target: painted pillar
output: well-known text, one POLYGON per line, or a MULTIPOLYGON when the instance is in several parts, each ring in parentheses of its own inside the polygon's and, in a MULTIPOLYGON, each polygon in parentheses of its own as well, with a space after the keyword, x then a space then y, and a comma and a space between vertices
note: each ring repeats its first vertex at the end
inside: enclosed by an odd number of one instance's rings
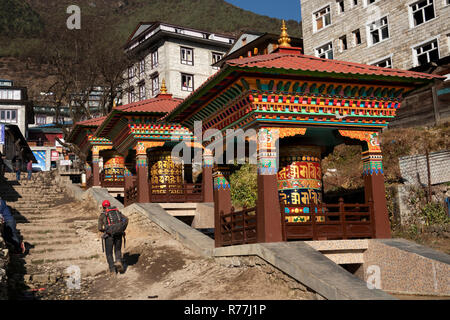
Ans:
POLYGON ((372 199, 374 208, 375 230, 375 237, 377 238, 384 239, 391 238, 391 232, 390 225, 384 180, 384 176, 382 164, 382 154, 368 151, 362 153, 363 169, 365 192, 365 200, 367 204, 372 199))
POLYGON ((93 187, 100 186, 100 174, 99 161, 100 163, 99 149, 96 147, 93 148, 92 161, 92 168, 93 182, 93 187))
POLYGON ((138 195, 138 203, 150 203, 149 196, 149 192, 148 169, 148 163, 146 149, 144 144, 138 142, 136 150, 136 173, 137 177, 138 195))
MULTIPOLYGON (((321 158, 321 148, 317 146, 291 146, 282 148, 280 158, 281 168, 278 173, 278 191, 280 196, 280 200, 286 204, 286 213, 309 213, 310 210, 309 205, 317 205, 322 203, 322 181, 321 158), (289 204, 296 205, 303 205, 303 207, 295 207, 290 208, 289 204)), ((306 222, 310 220, 309 216, 291 216, 287 218, 287 222, 306 222)), ((317 217, 315 221, 323 221, 324 217, 317 217)))
POLYGON ((86 181, 88 181, 92 175, 92 168, 90 164, 88 163, 85 164, 86 177, 86 181))
POLYGON ((215 166, 213 171, 214 189, 214 193, 215 231, 215 246, 217 247, 221 246, 222 242, 221 228, 220 213, 227 214, 231 212, 231 189, 229 181, 230 171, 227 165, 222 165, 220 166, 215 166))
POLYGON ((124 183, 125 191, 133 186, 133 176, 132 174, 126 166, 125 165, 124 172, 124 183))
POLYGON ((202 184, 202 188, 203 192, 204 202, 213 202, 214 200, 213 177, 213 164, 214 160, 212 152, 207 147, 204 151, 203 157, 203 161, 202 184))
POLYGON ((258 187, 257 212, 257 242, 282 242, 282 237, 281 216, 277 182, 277 161, 278 156, 277 152, 278 130, 260 129, 258 132, 258 153, 257 157, 258 169, 257 181, 258 187))

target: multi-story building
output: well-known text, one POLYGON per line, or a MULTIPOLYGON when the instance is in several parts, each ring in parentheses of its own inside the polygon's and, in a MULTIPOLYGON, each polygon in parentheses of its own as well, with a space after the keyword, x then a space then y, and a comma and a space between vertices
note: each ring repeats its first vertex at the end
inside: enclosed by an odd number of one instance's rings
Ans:
POLYGON ((27 137, 28 124, 34 124, 34 115, 31 101, 28 101, 27 88, 14 86, 13 80, 0 80, 0 122, 16 125, 19 129, 24 137, 27 137))
POLYGON ((450 54, 450 0, 350 0, 301 0, 302 17, 305 54, 320 57, 400 69, 409 69, 435 61, 450 54))
POLYGON ((125 76, 126 79, 121 103, 126 104, 155 97, 159 94, 159 89, 164 78, 168 92, 172 94, 174 98, 185 98, 218 70, 211 65, 220 60, 235 42, 234 37, 182 27, 159 22, 153 23, 140 23, 130 37, 125 46, 125 50, 135 63, 129 67, 125 76))
MULTIPOLYGON (((305 54, 323 58, 347 61, 389 68, 420 71, 446 76, 450 79, 450 0, 301 0, 303 38, 305 54)), ((450 117, 450 81, 446 81, 421 90, 412 95, 405 100, 397 118, 390 126, 401 126, 437 124, 450 117)))

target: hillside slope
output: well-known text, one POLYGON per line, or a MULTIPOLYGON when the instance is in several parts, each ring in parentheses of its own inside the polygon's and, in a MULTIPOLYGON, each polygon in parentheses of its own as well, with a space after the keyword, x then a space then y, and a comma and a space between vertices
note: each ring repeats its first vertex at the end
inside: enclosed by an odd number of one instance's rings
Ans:
MULTIPOLYGON (((126 39, 140 21, 160 21, 215 32, 237 34, 244 30, 280 33, 281 20, 260 15, 241 9, 222 0, 79 0, 75 3, 81 7, 82 19, 96 18, 90 21, 98 23, 107 23, 112 29, 119 30, 122 40, 126 39)), ((47 26, 63 26, 68 16, 66 10, 68 6, 74 4, 74 0, 27 0, 31 7, 42 16, 47 26)), ((301 26, 297 21, 289 20, 287 24, 291 36, 301 36, 301 26)))
POLYGON ((39 14, 32 9, 29 4, 21 0, 0 0, 0 35, 3 37, 31 36, 39 34, 43 28, 43 22, 39 14))

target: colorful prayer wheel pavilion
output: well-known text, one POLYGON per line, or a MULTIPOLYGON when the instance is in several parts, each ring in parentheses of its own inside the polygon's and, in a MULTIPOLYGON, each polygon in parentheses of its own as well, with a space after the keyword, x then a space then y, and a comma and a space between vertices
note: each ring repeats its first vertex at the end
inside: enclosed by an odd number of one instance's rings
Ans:
POLYGON ((166 121, 177 122, 193 131, 196 120, 202 122, 202 130, 217 129, 225 136, 228 129, 256 130, 258 137, 258 194, 257 207, 250 211, 234 212, 230 202, 229 166, 221 164, 214 165, 215 234, 216 246, 255 242, 276 242, 286 240, 315 239, 389 238, 391 234, 386 200, 379 134, 395 116, 405 96, 413 90, 436 80, 433 75, 319 58, 302 54, 302 49, 290 46, 284 24, 279 47, 274 53, 226 61, 221 69, 181 103, 166 117, 166 121), (323 190, 321 160, 333 151, 334 147, 343 143, 362 146, 362 155, 365 196, 365 204, 343 204, 328 205, 322 203, 323 190))
MULTIPOLYGON (((68 139, 85 151, 89 149, 94 186, 99 185, 98 170, 98 156, 104 156, 105 178, 125 176, 125 205, 135 202, 215 202, 215 246, 231 245, 257 242, 271 242, 313 239, 389 238, 391 234, 386 200, 379 134, 394 119, 403 99, 410 92, 441 78, 432 75, 319 58, 302 54, 302 48, 291 47, 284 23, 278 49, 274 53, 226 61, 221 69, 184 100, 173 99, 162 84, 161 94, 155 98, 117 107, 106 117, 78 123, 68 139), (201 136, 213 129, 225 138, 227 130, 254 131, 257 137, 246 136, 246 157, 250 156, 250 143, 256 141, 258 196, 257 207, 236 212, 232 207, 229 182, 230 166, 213 160, 218 142, 204 142, 196 130, 196 122, 201 122, 201 136), (321 162, 339 144, 361 145, 362 149, 363 175, 365 190, 365 202, 360 204, 345 203, 341 200, 336 204, 323 204, 323 184, 321 162), (175 159, 171 151, 182 140, 192 151, 190 157, 200 150, 203 154, 201 184, 194 183, 192 166, 175 159)), ((227 144, 222 147, 228 159, 233 159, 235 147, 227 144)))

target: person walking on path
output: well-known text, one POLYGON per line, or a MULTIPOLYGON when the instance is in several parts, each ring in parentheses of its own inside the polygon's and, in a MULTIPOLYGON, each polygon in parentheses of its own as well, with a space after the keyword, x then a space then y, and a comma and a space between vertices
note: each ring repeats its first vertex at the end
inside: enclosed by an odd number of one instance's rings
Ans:
POLYGON ((27 164, 28 180, 29 181, 31 180, 32 176, 32 160, 29 160, 27 164))
POLYGON ((25 253, 25 248, 24 243, 20 240, 16 226, 16 222, 9 208, 4 200, 0 196, 0 221, 4 226, 5 240, 8 242, 12 242, 17 253, 25 253))
POLYGON ((21 169, 20 161, 17 157, 14 163, 14 169, 16 173, 16 180, 19 181, 20 181, 21 169))
POLYGON ((102 237, 102 241, 104 241, 104 249, 109 268, 109 273, 113 276, 118 272, 122 273, 124 271, 121 250, 123 237, 125 240, 125 230, 128 224, 128 218, 121 213, 116 207, 111 207, 110 201, 106 200, 102 203, 103 211, 100 215, 98 221, 98 230, 103 233, 102 237), (113 257, 113 250, 115 257, 115 263, 113 257))

